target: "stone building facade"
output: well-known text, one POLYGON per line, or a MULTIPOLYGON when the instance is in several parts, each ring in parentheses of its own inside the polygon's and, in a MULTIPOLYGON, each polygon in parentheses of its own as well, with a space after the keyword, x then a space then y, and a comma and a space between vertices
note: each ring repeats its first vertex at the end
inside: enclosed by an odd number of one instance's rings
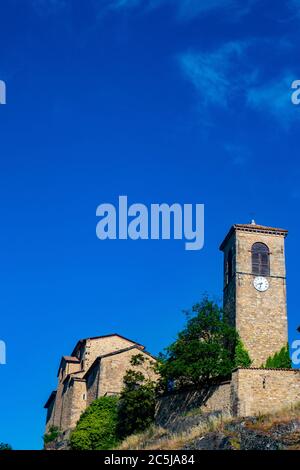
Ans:
POLYGON ((119 394, 123 386, 123 378, 127 370, 132 367, 130 363, 132 356, 140 354, 151 360, 145 362, 148 366, 142 365, 141 371, 151 377, 155 378, 155 374, 150 367, 150 363, 154 363, 156 359, 146 351, 144 346, 117 334, 89 338, 78 341, 71 355, 62 357, 58 371, 58 383, 57 390, 51 393, 45 405, 47 410, 46 427, 46 433, 52 425, 64 431, 74 428, 82 413, 92 401, 102 396, 119 394))

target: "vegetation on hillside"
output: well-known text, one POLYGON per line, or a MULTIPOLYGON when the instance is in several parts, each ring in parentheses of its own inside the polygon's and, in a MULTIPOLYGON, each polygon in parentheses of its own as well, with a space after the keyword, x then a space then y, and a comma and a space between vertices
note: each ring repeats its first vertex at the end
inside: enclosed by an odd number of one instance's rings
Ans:
POLYGON ((114 396, 107 396, 96 399, 81 416, 75 428, 72 432, 70 438, 70 445, 72 450, 108 450, 116 446, 118 442, 116 430, 117 424, 117 417, 118 397, 114 396))
POLYGON ((61 432, 58 427, 54 426, 50 426, 48 432, 44 434, 43 438, 44 442, 44 445, 49 444, 49 443, 54 441, 58 438, 61 433, 61 432))
POLYGON ((199 422, 195 425, 191 425, 186 415, 179 416, 180 432, 172 432, 161 427, 151 426, 142 433, 131 435, 119 445, 118 450, 174 450, 183 449, 187 450, 204 449, 253 450, 257 449, 264 450, 276 450, 280 449, 293 450, 300 450, 300 403, 291 408, 286 408, 274 413, 245 418, 224 418, 220 416, 204 416, 200 410, 193 410, 193 420, 198 414, 199 422))
POLYGON ((143 431, 154 422, 156 395, 156 383, 153 379, 153 374, 149 373, 155 369, 155 363, 140 353, 132 357, 131 362, 133 369, 128 370, 124 378, 124 387, 121 393, 118 411, 118 416, 117 433, 119 438, 123 439, 131 434, 143 431), (138 370, 134 369, 138 367, 138 370))

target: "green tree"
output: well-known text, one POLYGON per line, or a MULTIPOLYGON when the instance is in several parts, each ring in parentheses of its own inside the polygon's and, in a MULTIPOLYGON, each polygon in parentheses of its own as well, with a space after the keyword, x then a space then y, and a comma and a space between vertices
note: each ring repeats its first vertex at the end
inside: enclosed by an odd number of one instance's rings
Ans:
POLYGON ((251 359, 247 350, 246 350, 242 341, 239 337, 237 341, 235 348, 235 356, 234 361, 235 363, 235 367, 250 367, 252 363, 251 359))
POLYGON ((288 369, 292 368, 292 362, 290 358, 289 347, 288 343, 286 346, 282 347, 280 351, 275 353, 274 355, 269 357, 263 367, 267 368, 276 369, 284 368, 288 369))
POLYGON ((118 397, 114 396, 105 396, 97 399, 93 402, 91 404, 81 416, 75 428, 70 437, 70 445, 73 450, 109 450, 113 448, 117 445, 118 441, 116 433, 117 419, 118 397))
POLYGON ((152 361, 141 354, 137 354, 131 358, 131 366, 140 368, 137 370, 129 369, 124 376, 124 386, 120 398, 120 402, 118 410, 118 417, 117 434, 120 440, 131 434, 143 431, 153 423, 155 414, 156 384, 152 377, 154 375, 149 372, 154 370, 155 365, 152 361))
MULTIPOLYGON (((238 341, 238 336, 236 330, 230 326, 219 306, 214 302, 205 297, 201 302, 193 306, 192 312, 187 312, 187 322, 185 327, 178 335, 176 341, 166 348, 165 354, 161 355, 161 361, 158 368, 162 378, 161 382, 163 387, 170 383, 175 384, 178 389, 187 385, 202 385, 206 383, 211 379, 230 374, 236 366, 236 362, 241 356, 241 348, 237 351, 238 359, 235 355, 235 348, 238 341)), ((243 361, 246 359, 243 353, 243 361)))
POLYGON ((0 442, 0 451, 3 451, 12 450, 12 449, 11 445, 6 443, 0 442))

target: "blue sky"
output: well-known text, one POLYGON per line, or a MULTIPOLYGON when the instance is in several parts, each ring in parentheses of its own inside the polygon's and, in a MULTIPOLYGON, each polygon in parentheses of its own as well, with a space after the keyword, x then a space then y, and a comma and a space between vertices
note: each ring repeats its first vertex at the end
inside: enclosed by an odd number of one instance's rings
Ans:
POLYGON ((298 241, 300 236, 299 141, 300 108, 291 104, 291 82, 300 78, 299 52, 300 2, 295 0, 278 2, 250 0, 242 3, 232 0, 126 0, 9 0, 2 0, 0 10, 0 78, 7 84, 7 105, 0 106, 1 224, 0 240, 1 244, 0 298, 1 320, 0 339, 7 343, 7 365, 0 367, 0 441, 10 442, 16 449, 41 449, 45 417, 43 406, 51 390, 56 387, 56 374, 61 354, 70 354, 78 338, 118 332, 143 344, 154 354, 172 341, 185 320, 181 310, 190 307, 205 291, 219 300, 222 295, 222 256, 217 247, 232 223, 248 223, 253 216, 258 223, 288 228, 290 232, 287 242, 288 298, 290 340, 298 338, 294 329, 299 325, 298 300, 298 241), (100 241, 95 237, 96 207, 103 202, 117 203, 118 195, 127 195, 130 203, 204 203, 206 207, 205 248, 199 252, 185 251, 182 241, 100 241))

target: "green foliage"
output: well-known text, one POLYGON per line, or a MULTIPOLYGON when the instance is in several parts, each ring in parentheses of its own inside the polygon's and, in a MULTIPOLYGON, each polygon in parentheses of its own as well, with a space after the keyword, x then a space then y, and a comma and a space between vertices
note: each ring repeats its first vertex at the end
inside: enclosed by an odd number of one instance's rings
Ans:
POLYGON ((54 426, 50 426, 49 428, 49 432, 44 434, 43 439, 45 444, 49 443, 53 441, 60 435, 60 431, 58 427, 54 426))
POLYGON ((162 386, 172 383, 178 388, 188 385, 201 385, 211 379, 230 374, 236 366, 235 348, 238 338, 236 330, 230 326, 224 317, 221 309, 216 303, 205 297, 201 302, 193 306, 192 312, 187 314, 187 322, 185 327, 178 335, 177 340, 165 349, 166 353, 161 356, 161 361, 158 366, 162 379, 162 386))
POLYGON ((234 360, 235 364, 235 367, 250 367, 252 363, 248 352, 245 348, 241 339, 239 338, 238 337, 237 342, 235 348, 235 356, 234 360))
POLYGON ((12 450, 12 448, 9 444, 1 442, 0 443, 0 451, 5 451, 12 450))
POLYGON ((135 370, 131 369, 127 371, 124 377, 124 386, 120 398, 120 404, 118 410, 118 418, 117 433, 119 438, 122 439, 131 434, 143 431, 153 423, 155 411, 155 394, 156 385, 149 374, 149 371, 155 366, 152 361, 141 354, 138 354, 131 359, 131 365, 135 367, 139 366, 139 370, 135 370), (144 374, 140 369, 144 364, 144 374))
POLYGON ((277 369, 284 368, 288 369, 292 368, 292 362, 290 358, 289 349, 289 345, 287 344, 288 345, 283 347, 280 351, 275 353, 274 356, 270 356, 263 367, 266 368, 277 369))
POLYGON ((118 442, 116 434, 117 419, 118 397, 114 396, 109 396, 96 399, 86 410, 81 416, 75 428, 70 437, 70 445, 73 450, 108 450, 114 448, 118 442))

